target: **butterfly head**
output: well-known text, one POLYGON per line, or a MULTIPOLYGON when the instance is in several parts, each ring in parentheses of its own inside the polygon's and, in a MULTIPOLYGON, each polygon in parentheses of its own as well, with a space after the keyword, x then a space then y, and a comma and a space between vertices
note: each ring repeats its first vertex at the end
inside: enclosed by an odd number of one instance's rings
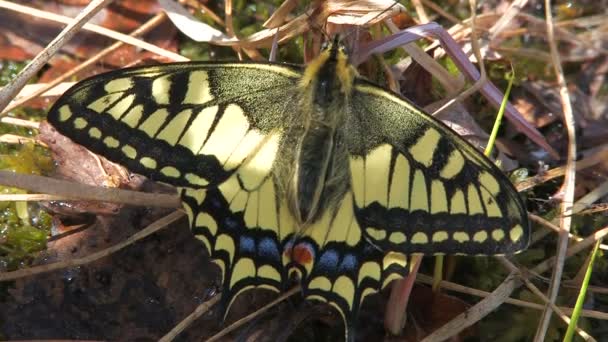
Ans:
POLYGON ((315 86, 315 93, 320 94, 328 94, 332 96, 339 94, 331 94, 337 92, 347 96, 350 94, 355 77, 358 74, 355 68, 350 62, 349 56, 346 47, 342 44, 338 35, 331 40, 329 40, 324 43, 318 56, 307 65, 305 72, 300 84, 304 87, 315 86))

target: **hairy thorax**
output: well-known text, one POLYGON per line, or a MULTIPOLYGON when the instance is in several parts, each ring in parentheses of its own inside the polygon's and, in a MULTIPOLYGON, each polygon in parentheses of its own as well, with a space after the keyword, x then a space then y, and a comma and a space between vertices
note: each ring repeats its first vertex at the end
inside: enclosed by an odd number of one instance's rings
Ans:
POLYGON ((317 59, 317 65, 309 66, 300 84, 302 88, 299 110, 295 111, 300 116, 292 121, 301 123, 286 134, 285 143, 290 155, 287 161, 288 166, 282 175, 284 182, 290 211, 302 228, 318 220, 326 210, 333 210, 336 203, 335 199, 341 198, 347 190, 350 183, 348 168, 348 154, 340 128, 344 125, 348 115, 347 110, 354 77, 356 73, 353 67, 349 65, 345 54, 340 50, 334 49, 324 57, 317 59))

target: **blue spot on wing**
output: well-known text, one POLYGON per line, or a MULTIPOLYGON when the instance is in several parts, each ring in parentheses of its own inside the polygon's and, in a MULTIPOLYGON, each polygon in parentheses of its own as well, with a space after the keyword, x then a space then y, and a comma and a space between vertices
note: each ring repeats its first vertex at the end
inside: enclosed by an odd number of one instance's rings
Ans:
POLYGON ((239 248, 240 246, 240 251, 246 253, 254 253, 255 251, 255 242, 253 238, 246 236, 241 236, 240 239, 239 248))
POLYGON ((337 252, 333 250, 328 250, 323 253, 319 259, 317 266, 320 270, 321 269, 326 272, 333 272, 336 268, 338 264, 338 262, 339 256, 337 252))
POLYGON ((258 248, 259 246, 259 255, 261 256, 268 257, 274 259, 280 259, 280 255, 277 243, 274 239, 268 238, 263 238, 260 242, 258 248))
POLYGON ((349 254, 345 255, 340 265, 340 271, 343 272, 347 272, 351 271, 356 270, 358 265, 357 258, 357 257, 352 254, 349 254))

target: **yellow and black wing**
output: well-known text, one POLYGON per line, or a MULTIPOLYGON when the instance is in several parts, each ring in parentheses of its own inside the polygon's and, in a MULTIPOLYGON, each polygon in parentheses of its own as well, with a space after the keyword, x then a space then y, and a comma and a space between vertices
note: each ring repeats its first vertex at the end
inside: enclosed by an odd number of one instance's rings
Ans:
POLYGON ((408 274, 408 254, 457 254, 480 255, 512 254, 526 248, 529 240, 529 230, 526 210, 514 187, 503 173, 487 158, 443 124, 398 96, 363 79, 357 79, 350 101, 346 123, 339 134, 345 143, 350 163, 350 188, 335 210, 328 209, 295 243, 294 264, 300 271, 304 294, 309 298, 328 302, 342 314, 347 328, 347 339, 352 337, 352 328, 362 301, 367 295, 377 292, 393 281, 408 274))
POLYGON ((279 291, 287 284, 287 276, 283 248, 295 228, 291 217, 285 215, 287 208, 279 195, 271 172, 284 128, 284 113, 293 110, 300 70, 296 67, 278 65, 246 63, 186 63, 118 70, 79 82, 58 100, 48 113, 48 121, 62 133, 91 150, 152 179, 178 186, 194 234, 202 243, 223 272, 223 298, 226 309, 237 294, 250 287, 262 287, 279 291))
POLYGON ((285 111, 293 109, 285 99, 295 96, 288 91, 295 92, 300 73, 296 67, 249 63, 194 63, 167 64, 158 66, 123 69, 90 78, 75 85, 56 102, 48 114, 48 121, 71 139, 97 153, 125 166, 134 172, 177 186, 202 188, 224 182, 253 150, 259 147, 270 132, 281 130, 285 111))
POLYGON ((360 78, 355 84, 349 116, 345 129, 350 156, 351 182, 355 205, 355 215, 366 239, 382 250, 405 253, 486 255, 511 254, 526 248, 529 240, 529 230, 526 210, 514 187, 501 171, 478 151, 443 124, 397 96, 360 78))
POLYGON ((306 298, 326 302, 337 309, 344 321, 347 342, 352 340, 358 312, 365 297, 381 290, 393 280, 402 278, 409 273, 408 257, 400 252, 384 251, 371 244, 364 236, 354 212, 353 194, 349 191, 338 204, 335 210, 326 210, 321 218, 308 228, 303 236, 298 237, 293 243, 288 243, 286 250, 291 250, 292 260, 289 269, 296 269, 301 279, 302 290, 306 298))

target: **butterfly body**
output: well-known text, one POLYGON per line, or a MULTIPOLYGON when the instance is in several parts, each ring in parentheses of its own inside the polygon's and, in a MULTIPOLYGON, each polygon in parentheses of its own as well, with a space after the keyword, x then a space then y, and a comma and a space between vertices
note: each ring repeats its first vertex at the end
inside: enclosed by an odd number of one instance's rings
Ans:
POLYGON ((185 63, 120 70, 83 81, 67 92, 48 113, 48 120, 64 134, 88 148, 153 179, 177 186, 193 232, 222 271, 223 298, 228 309, 237 295, 253 287, 283 291, 295 274, 300 279, 305 298, 325 301, 335 307, 345 320, 348 335, 363 299, 408 273, 408 254, 502 254, 518 252, 528 244, 529 230, 525 207, 507 178, 488 160, 448 128, 398 96, 359 77, 342 47, 334 41, 302 71, 299 67, 280 64, 231 63, 185 63))
MULTIPOLYGON (((330 203, 335 203, 335 199, 343 196, 348 186, 337 186, 343 183, 349 184, 347 151, 344 145, 342 130, 348 117, 349 100, 356 71, 348 64, 347 57, 336 40, 325 56, 315 61, 299 83, 299 111, 289 112, 293 117, 287 120, 291 125, 285 129, 287 135, 292 134, 298 136, 295 148, 295 157, 291 163, 290 180, 287 193, 290 209, 299 225, 307 225, 319 218, 323 210, 330 203)), ((280 150, 292 150, 286 143, 280 150)), ((286 142, 292 141, 286 138, 286 142)))

